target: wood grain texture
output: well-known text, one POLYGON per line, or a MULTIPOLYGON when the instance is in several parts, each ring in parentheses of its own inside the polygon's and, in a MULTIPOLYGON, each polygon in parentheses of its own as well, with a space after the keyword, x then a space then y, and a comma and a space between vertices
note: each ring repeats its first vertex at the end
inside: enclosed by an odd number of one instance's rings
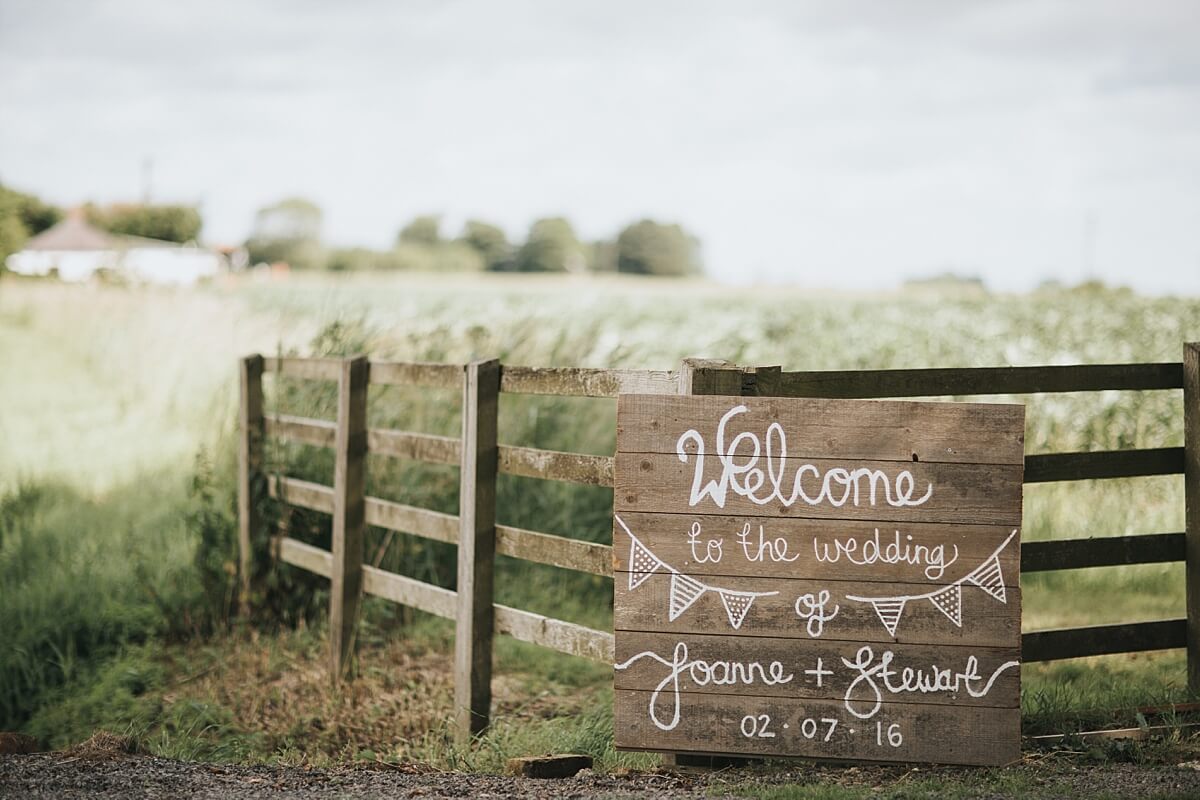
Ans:
POLYGON ((449 619, 455 619, 457 605, 455 592, 404 576, 369 566, 363 566, 363 586, 364 592, 441 617, 449 619))
POLYGON ((524 641, 564 653, 606 663, 612 663, 613 653, 613 634, 595 630, 583 626, 530 612, 501 605, 495 605, 495 621, 496 631, 524 641))
POLYGON ((463 384, 460 483, 459 533, 457 570, 457 603, 454 668, 456 733, 462 742, 486 730, 490 719, 492 662, 496 491, 497 461, 497 423, 500 370, 499 361, 472 362, 466 368, 463 384))
POLYGON ((447 543, 457 543, 459 536, 459 520, 457 516, 441 513, 418 507, 401 504, 368 496, 366 500, 366 522, 371 525, 447 543))
POLYGON ((240 364, 239 434, 238 445, 238 532, 239 564, 238 599, 239 611, 244 618, 250 613, 251 581, 255 570, 253 544, 256 534, 263 530, 263 522, 259 507, 262 489, 262 462, 264 433, 262 380, 264 361, 258 354, 243 358, 240 364))
POLYGON ((1021 572, 1026 573, 1096 567, 1184 561, 1186 556, 1185 533, 1164 533, 1121 536, 1027 542, 1021 546, 1021 572))
POLYGON ((880 597, 923 594, 931 588, 923 584, 840 582, 768 578, 704 579, 715 588, 753 592, 780 592, 754 601, 739 629, 732 629, 719 593, 707 592, 673 622, 666 619, 671 597, 671 576, 660 571, 632 590, 625 575, 615 574, 614 628, 620 631, 667 631, 679 635, 716 632, 749 640, 762 636, 807 639, 806 620, 797 615, 795 607, 800 596, 829 590, 831 603, 839 606, 837 617, 826 623, 822 639, 873 643, 946 644, 1017 648, 1020 640, 1019 588, 1006 589, 1006 603, 1000 602, 973 585, 962 587, 962 627, 957 627, 927 599, 907 602, 894 637, 887 632, 871 604, 847 600, 845 596, 880 597))
POLYGON ((648 394, 675 393, 678 385, 677 373, 669 371, 573 368, 568 367, 550 368, 511 366, 502 367, 501 390, 507 393, 600 397, 616 398, 618 394, 634 392, 648 394))
POLYGON ((270 415, 265 417, 266 434, 295 442, 319 447, 334 448, 336 439, 336 423, 324 420, 285 415, 270 415))
MULTIPOLYGON (((614 494, 615 513, 631 511, 688 514, 735 514, 748 516, 875 520, 882 522, 916 521, 1019 526, 1022 491, 1022 466, 1014 465, 943 464, 861 460, 787 459, 782 461, 783 485, 790 490, 794 474, 804 465, 811 464, 823 475, 834 468, 879 470, 893 481, 904 471, 912 474, 916 487, 913 497, 921 497, 930 483, 935 488, 926 504, 914 507, 893 507, 882 501, 881 487, 874 507, 868 503, 869 478, 861 479, 860 505, 854 506, 851 499, 838 508, 825 501, 815 506, 798 499, 791 507, 775 502, 761 506, 729 490, 722 509, 707 496, 694 507, 689 505, 689 492, 696 469, 695 457, 683 464, 676 455, 617 452, 614 494)), ((704 482, 720 479, 720 469, 714 458, 705 461, 704 482)), ((803 484, 810 496, 818 496, 822 485, 808 474, 803 484)), ((845 487, 837 487, 839 499, 845 487)))
POLYGON ((445 464, 459 464, 461 456, 461 446, 458 438, 385 429, 370 429, 367 435, 368 447, 371 454, 388 456, 403 459, 445 464))
POLYGON ((362 567, 365 512, 366 425, 369 370, 367 359, 360 357, 341 361, 338 385, 338 408, 335 451, 331 549, 333 561, 329 608, 331 673, 335 682, 344 678, 351 665, 362 593, 362 567))
POLYGON ((1090 656, 1177 648, 1185 646, 1187 639, 1187 621, 1182 619, 1134 623, 1127 623, 1056 630, 1037 631, 1024 634, 1022 646, 1023 660, 1029 662, 1057 660, 1090 656))
POLYGON ((1010 732, 1019 731, 1020 711, 1016 708, 1001 709, 909 704, 885 704, 871 720, 859 720, 850 715, 840 701, 772 697, 768 698, 692 693, 681 697, 681 723, 667 732, 656 727, 647 713, 651 692, 618 689, 615 693, 614 737, 619 748, 656 751, 733 753, 746 755, 781 756, 978 765, 1003 765, 1020 759, 1020 738, 1010 732), (774 737, 744 736, 742 725, 746 717, 754 717, 753 724, 761 728, 764 716, 774 737), (902 741, 896 748, 888 744, 889 729, 893 724, 902 741), (810 739, 804 735, 807 719, 817 720, 814 738, 810 739), (838 720, 829 741, 823 739, 830 726, 821 719, 838 720), (701 742, 707 749, 696 748, 701 742))
POLYGON ((274 537, 272 541, 275 557, 284 562, 321 576, 328 578, 332 575, 333 559, 330 552, 288 537, 274 537))
POLYGON ((1200 343, 1186 343, 1183 349, 1185 448, 1185 505, 1187 641, 1189 688, 1194 693, 1200 693, 1200 343))
POLYGON ((752 371, 721 363, 689 361, 680 370, 680 388, 738 397, 620 397, 614 488, 615 741, 618 748, 749 756, 789 755, 996 765, 1019 757, 1020 543, 1025 409, 1005 405, 800 401, 750 396, 777 390, 784 376, 769 368, 752 371), (817 718, 845 723, 837 736, 815 737, 817 718), (661 717, 664 690, 672 713, 677 699, 680 723, 661 717), (878 745, 868 719, 883 720, 878 745), (771 736, 758 735, 769 716, 774 721, 771 736), (716 440, 721 418, 726 420, 723 445, 716 440), (802 491, 792 496, 797 474, 802 491))
MULTIPOLYGON (((959 578, 992 554, 1012 534, 1013 527, 924 523, 877 524, 865 521, 619 512, 613 522, 613 552, 615 571, 628 572, 631 543, 622 523, 661 560, 688 575, 809 578, 836 581, 871 580, 941 585, 959 578), (700 561, 710 557, 707 542, 719 541, 720 561, 700 561), (907 560, 854 563, 872 557, 877 549, 885 558, 893 555, 907 560), (689 535, 697 529, 694 547, 689 535)), ((1006 586, 1019 586, 1019 550, 1014 543, 999 553, 1006 586)))
POLYGON ((1176 474, 1184 472, 1184 449, 1179 447, 1166 447, 1128 450, 1045 454, 1027 456, 1025 462, 1025 483, 1031 483, 1120 478, 1176 474))
MULTIPOLYGON (((717 426, 723 415, 739 405, 747 410, 731 417, 724 432, 727 446, 743 431, 751 432, 765 445, 767 428, 777 422, 786 434, 786 453, 792 457, 990 464, 1021 464, 1024 458, 1023 405, 898 402, 842 400, 696 396, 683 401, 676 397, 622 395, 618 402, 618 451, 624 453, 655 453, 676 454, 680 438, 687 430, 698 429, 709 455, 717 452, 717 426), (709 423, 697 428, 699 419, 709 423)), ((688 452, 698 452, 694 443, 687 444, 688 452)), ((746 444, 738 452, 747 453, 751 448, 746 444)))
POLYGON ((612 546, 566 538, 550 534, 501 525, 496 525, 496 554, 603 576, 612 576, 612 546))
POLYGON ((869 370, 786 372, 780 376, 777 393, 784 397, 883 398, 982 395, 1011 395, 1060 392, 1178 389, 1184 384, 1179 362, 1138 364, 916 369, 912 370, 869 370))
POLYGON ((461 390, 463 375, 463 366, 456 364, 405 362, 373 361, 371 365, 371 383, 375 385, 411 385, 429 388, 461 390))
POLYGON ((499 445, 499 469, 501 473, 550 480, 556 480, 580 484, 611 487, 613 483, 613 460, 611 456, 599 456, 515 446, 499 445))
MULTIPOLYGON (((852 688, 850 684, 860 673, 846 668, 845 662, 856 663, 864 643, 818 639, 801 642, 777 638, 759 638, 750 643, 736 637, 700 634, 681 636, 659 632, 622 632, 616 647, 614 663, 623 664, 645 652, 653 652, 674 664, 677 651, 685 663, 704 662, 697 669, 683 669, 678 678, 680 692, 814 699, 845 700, 848 692, 857 710, 874 701, 866 682, 852 688), (749 672, 753 682, 746 685, 735 668, 722 666, 732 662, 761 664, 762 672, 749 672), (770 676, 771 661, 781 663, 780 675, 792 677, 788 682, 772 684, 761 681, 762 675, 770 676), (676 649, 683 642, 687 651, 676 649)), ((878 665, 886 658, 889 668, 898 673, 905 669, 921 670, 929 677, 935 668, 966 674, 969 659, 975 658, 977 681, 954 680, 952 691, 888 695, 888 702, 1011 708, 1019 707, 1019 670, 1003 666, 1019 659, 1019 648, 952 647, 945 645, 894 645, 872 644, 863 664, 878 665), (988 691, 983 691, 994 672, 998 676, 988 691)), ((614 688, 655 691, 675 670, 649 657, 642 657, 623 669, 614 669, 614 688)), ((903 678, 899 674, 888 677, 894 686, 901 686, 903 678)), ((877 684, 885 690, 882 678, 877 684)))
POLYGON ((285 377, 309 380, 317 380, 338 381, 341 368, 341 359, 331 358, 268 357, 263 361, 266 371, 285 377))
POLYGON ((328 486, 285 476, 270 475, 267 480, 269 496, 287 505, 291 505, 329 514, 334 512, 334 489, 328 486))

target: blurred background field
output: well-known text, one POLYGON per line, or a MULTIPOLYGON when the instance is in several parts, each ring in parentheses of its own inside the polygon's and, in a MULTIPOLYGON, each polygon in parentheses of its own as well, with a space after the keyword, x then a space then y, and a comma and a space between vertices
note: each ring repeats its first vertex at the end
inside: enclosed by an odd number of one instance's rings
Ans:
MULTIPOLYGON (((321 672, 322 582, 284 567, 272 572, 254 624, 230 622, 234 536, 233 432, 237 357, 256 351, 452 362, 494 356, 509 364, 674 369, 688 355, 801 370, 1179 361, 1183 341, 1200 339, 1200 299, 1147 298, 1097 284, 997 295, 971 285, 937 285, 871 294, 834 294, 602 276, 309 276, 277 282, 245 280, 189 290, 68 285, 6 278, 0 282, 0 633, 0 729, 25 729, 57 745, 84 738, 98 726, 133 731, 159 752, 212 758, 300 760, 412 757, 491 769, 517 736, 525 748, 554 736, 616 764, 607 712, 575 713, 607 697, 605 668, 509 642, 501 646, 500 718, 490 744, 460 752, 447 739, 448 695, 436 680, 412 682, 396 664, 420 663, 420 675, 435 675, 450 632, 436 622, 386 603, 368 603, 358 671, 366 688, 340 699, 327 692, 321 672), (353 711, 373 690, 395 699, 419 720, 402 731, 380 719, 357 728, 353 711), (410 694, 418 683, 429 690, 418 713, 410 694), (212 680, 241 671, 254 681, 212 680), (265 698, 248 711, 250 686, 265 698)), ((1107 711, 1183 698, 1185 682, 1183 654, 1167 653, 1025 666, 1023 701, 1028 732, 1105 722, 1107 711)), ((1095 393, 1006 399, 1028 402, 1028 453, 1182 445, 1181 393, 1095 393)), ((1026 487, 1024 540, 1179 531, 1183 528, 1183 478, 1169 477, 1026 487)), ((1153 565, 1025 576, 1023 581, 1025 630, 1182 616, 1183 565, 1153 565)), ((500 441, 579 452, 611 453, 616 405, 609 399, 504 397, 500 441)), ((607 543, 612 491, 504 476, 499 487, 499 521, 607 543)), ((611 581, 527 564, 500 563, 499 601, 603 628, 611 625, 611 581)), ((454 435, 457 396, 375 386, 370 394, 370 423, 454 435)), ((370 493, 445 511, 456 509, 454 469, 370 460, 370 493)), ((453 549, 371 530, 366 558, 398 571, 452 586, 453 549)), ((334 401, 328 387, 268 381, 269 409, 331 418, 334 401)), ((331 482, 330 454, 300 446, 273 446, 270 465, 302 478, 331 482)), ((328 523, 298 511, 289 518, 293 534, 321 544, 328 523)))

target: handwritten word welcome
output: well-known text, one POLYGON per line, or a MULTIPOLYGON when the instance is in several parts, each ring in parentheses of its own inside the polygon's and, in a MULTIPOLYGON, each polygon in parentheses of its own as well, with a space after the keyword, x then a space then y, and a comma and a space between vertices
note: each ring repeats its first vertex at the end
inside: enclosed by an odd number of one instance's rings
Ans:
POLYGON ((921 497, 913 498, 917 483, 911 472, 902 469, 893 479, 879 469, 834 467, 822 473, 815 465, 806 463, 797 468, 789 489, 785 485, 786 434, 778 422, 771 423, 766 432, 765 442, 752 432, 742 432, 726 445, 726 427, 732 418, 749 410, 743 405, 737 405, 724 414, 717 427, 715 452, 722 469, 719 479, 704 482, 705 441, 698 431, 690 429, 680 436, 675 447, 680 461, 687 464, 691 456, 684 447, 689 441, 697 446, 695 469, 689 504, 694 507, 708 495, 719 508, 724 508, 728 490, 758 505, 765 505, 777 501, 789 508, 799 500, 813 507, 824 502, 838 508, 849 502, 858 507, 864 493, 862 483, 866 481, 867 503, 875 507, 882 486, 882 501, 893 507, 919 506, 931 499, 933 488, 931 483, 921 497), (806 475, 811 475, 809 486, 818 490, 812 495, 805 485, 806 475), (739 449, 748 446, 749 453, 739 454, 739 449), (765 460, 765 470, 758 465, 761 457, 765 460))

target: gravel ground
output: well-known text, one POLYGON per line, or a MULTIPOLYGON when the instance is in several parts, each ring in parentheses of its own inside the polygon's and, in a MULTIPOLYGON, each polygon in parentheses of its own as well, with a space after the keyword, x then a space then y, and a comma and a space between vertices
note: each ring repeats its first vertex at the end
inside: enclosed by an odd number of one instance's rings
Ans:
POLYGON ((729 796, 730 790, 801 783, 885 789, 934 777, 948 782, 944 787, 956 797, 1089 797, 1103 792, 1116 797, 1200 798, 1200 761, 1176 766, 1028 764, 1002 771, 938 770, 913 771, 900 767, 842 767, 809 765, 783 771, 678 774, 664 773, 601 775, 587 770, 572 779, 548 780, 367 768, 324 770, 293 767, 240 766, 194 763, 137 755, 95 757, 55 753, 31 755, 0 755, 0 798, 198 798, 322 800, 326 798, 454 798, 531 797, 535 798, 608 797, 679 798, 729 796))

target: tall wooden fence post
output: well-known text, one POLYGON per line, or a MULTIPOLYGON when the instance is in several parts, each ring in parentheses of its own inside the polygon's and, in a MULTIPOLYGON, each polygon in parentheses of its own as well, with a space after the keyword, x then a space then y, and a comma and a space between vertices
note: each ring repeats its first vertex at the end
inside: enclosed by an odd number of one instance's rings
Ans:
POLYGON ((332 535, 332 566, 330 608, 330 645, 331 673, 335 684, 346 676, 352 659, 362 591, 362 567, 364 543, 367 391, 369 382, 369 363, 365 357, 342 359, 338 383, 337 423, 335 440, 334 501, 332 535))
POLYGON ((253 541, 255 533, 261 529, 262 523, 259 505, 262 482, 262 450, 264 437, 263 392, 262 380, 264 363, 262 355, 252 355, 241 359, 240 370, 239 447, 238 452, 238 525, 239 568, 238 604, 240 616, 246 617, 249 613, 251 582, 254 566, 253 541))
POLYGON ((1183 351, 1185 446, 1186 583, 1187 625, 1187 650, 1189 689, 1194 694, 1200 694, 1200 343, 1185 343, 1183 351))
POLYGON ((498 469, 497 421, 500 380, 500 362, 495 360, 473 362, 465 367, 463 387, 458 558, 457 567, 457 605, 454 678, 457 734, 462 742, 484 731, 489 724, 491 700, 492 646, 494 632, 493 583, 495 539, 496 478, 498 469))

